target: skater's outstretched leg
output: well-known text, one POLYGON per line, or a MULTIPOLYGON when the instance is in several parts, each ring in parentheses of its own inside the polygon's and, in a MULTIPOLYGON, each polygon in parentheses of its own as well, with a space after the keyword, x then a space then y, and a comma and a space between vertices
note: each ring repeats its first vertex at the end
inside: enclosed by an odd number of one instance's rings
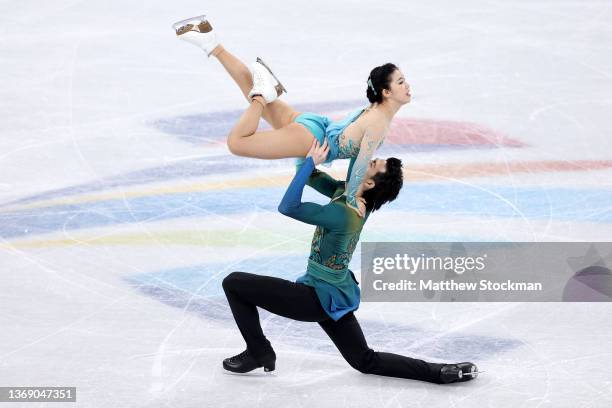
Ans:
POLYGON ((441 383, 440 372, 443 364, 432 363, 391 353, 377 352, 369 348, 359 324, 352 311, 337 321, 327 320, 319 323, 334 343, 347 362, 354 368, 363 373, 418 380, 436 383, 441 383))
POLYGON ((231 152, 240 156, 267 159, 275 159, 297 157, 305 157, 311 146, 314 136, 304 127, 292 121, 300 115, 285 103, 277 100, 278 92, 285 90, 264 63, 258 59, 251 72, 241 61, 226 50, 220 44, 215 31, 205 16, 200 16, 175 23, 173 27, 178 37, 203 49, 209 57, 217 58, 237 84, 251 105, 241 117, 228 136, 227 143, 231 152), (261 117, 268 121, 275 130, 271 131, 257 132, 257 128, 261 117), (252 97, 256 89, 263 98, 258 102, 253 102, 252 97))
MULTIPOLYGON (((205 16, 199 16, 193 18, 181 21, 173 24, 177 37, 190 43, 195 45, 205 51, 208 56, 217 58, 218 60, 238 86, 245 97, 250 101, 248 95, 253 87, 253 82, 251 73, 247 66, 239 59, 232 54, 220 44, 216 31, 205 16)), ((285 102, 277 100, 268 104, 264 109, 262 116, 274 129, 279 129, 291 123, 299 114, 285 102)))
POLYGON ((478 376, 478 370, 475 364, 468 362, 453 364, 432 363, 396 354, 383 352, 376 352, 369 348, 359 324, 352 311, 337 321, 326 320, 319 323, 334 343, 347 362, 354 368, 363 373, 418 380, 440 384, 468 381, 474 379, 478 376))

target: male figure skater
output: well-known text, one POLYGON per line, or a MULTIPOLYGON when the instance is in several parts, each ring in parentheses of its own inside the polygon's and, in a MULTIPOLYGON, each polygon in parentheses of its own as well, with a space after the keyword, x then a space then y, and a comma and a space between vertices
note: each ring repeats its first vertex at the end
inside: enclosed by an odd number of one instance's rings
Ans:
POLYGON ((281 213, 297 220, 316 226, 306 273, 294 282, 278 278, 233 271, 223 281, 223 287, 235 320, 247 346, 245 351, 223 361, 223 367, 231 372, 245 373, 263 366, 265 371, 274 371, 276 354, 261 328, 257 307, 261 307, 275 314, 299 321, 317 322, 332 340, 342 355, 351 366, 363 373, 420 380, 439 384, 472 380, 479 372, 473 363, 444 364, 432 363, 395 354, 375 351, 369 348, 353 311, 359 307, 360 293, 356 279, 348 266, 364 224, 372 212, 396 198, 403 184, 402 165, 398 158, 375 159, 370 162, 357 194, 359 205, 365 207, 365 217, 361 217, 346 205, 345 184, 314 168, 325 160, 329 149, 326 143, 322 146, 315 140, 303 164, 290 184, 278 208, 281 213), (300 201, 306 183, 332 200, 326 205, 300 201))

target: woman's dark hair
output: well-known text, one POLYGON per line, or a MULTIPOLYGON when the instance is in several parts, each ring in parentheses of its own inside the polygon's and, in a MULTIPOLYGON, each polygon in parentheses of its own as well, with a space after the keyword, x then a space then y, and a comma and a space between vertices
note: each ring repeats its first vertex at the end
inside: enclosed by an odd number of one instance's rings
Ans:
POLYGON ((376 67, 372 70, 368 79, 368 85, 366 93, 368 100, 372 103, 380 103, 383 101, 383 97, 382 93, 383 89, 390 90, 391 76, 398 67, 391 63, 386 63, 386 64, 376 67))
POLYGON ((401 160, 393 157, 386 159, 386 171, 377 173, 373 178, 375 186, 372 188, 363 192, 362 196, 366 202, 366 211, 376 211, 384 204, 392 201, 396 199, 403 184, 403 179, 402 164, 401 160))

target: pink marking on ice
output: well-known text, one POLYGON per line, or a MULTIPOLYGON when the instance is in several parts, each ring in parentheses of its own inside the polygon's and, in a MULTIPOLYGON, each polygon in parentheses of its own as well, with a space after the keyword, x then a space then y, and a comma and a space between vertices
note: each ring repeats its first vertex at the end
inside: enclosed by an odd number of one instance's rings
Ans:
POLYGON ((386 142, 393 144, 413 144, 446 145, 473 146, 492 145, 502 147, 523 147, 527 145, 514 139, 508 137, 485 126, 473 123, 452 121, 419 119, 403 119, 399 118, 392 121, 390 133, 387 137, 386 142))

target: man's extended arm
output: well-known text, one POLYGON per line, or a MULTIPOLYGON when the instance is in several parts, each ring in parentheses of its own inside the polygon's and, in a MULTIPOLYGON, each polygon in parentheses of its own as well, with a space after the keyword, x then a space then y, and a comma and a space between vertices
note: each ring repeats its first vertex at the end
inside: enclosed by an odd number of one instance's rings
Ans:
POLYGON ((322 226, 326 228, 333 228, 342 226, 342 218, 334 204, 329 204, 324 206, 314 203, 301 201, 304 187, 315 167, 312 157, 307 157, 305 161, 290 184, 281 202, 278 207, 278 211, 285 215, 295 219, 309 224, 322 226))
POLYGON ((344 181, 338 180, 330 176, 327 172, 319 171, 316 167, 308 179, 307 184, 308 185, 313 188, 320 193, 328 197, 332 198, 334 194, 338 188, 344 187, 344 181))

